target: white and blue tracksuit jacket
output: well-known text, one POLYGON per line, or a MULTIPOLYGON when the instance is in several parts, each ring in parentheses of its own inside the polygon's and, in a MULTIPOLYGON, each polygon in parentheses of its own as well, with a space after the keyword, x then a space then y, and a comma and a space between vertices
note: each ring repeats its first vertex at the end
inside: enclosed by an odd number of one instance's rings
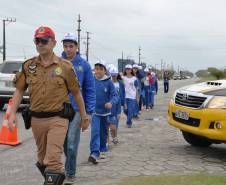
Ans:
MULTIPOLYGON (((71 61, 73 65, 77 75, 80 85, 81 92, 84 100, 86 111, 88 114, 92 114, 94 112, 96 101, 95 81, 90 65, 87 61, 82 58, 81 57, 79 53, 77 51, 76 57, 71 61)), ((78 111, 78 107, 72 95, 70 95, 70 100, 75 111, 78 111)), ((62 58, 67 59, 66 55, 63 51, 62 56, 62 58)))

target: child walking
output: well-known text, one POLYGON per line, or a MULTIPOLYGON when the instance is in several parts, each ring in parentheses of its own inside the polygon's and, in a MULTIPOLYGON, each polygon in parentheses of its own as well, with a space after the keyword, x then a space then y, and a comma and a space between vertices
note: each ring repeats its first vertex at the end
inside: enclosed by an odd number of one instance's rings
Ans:
POLYGON ((137 90, 138 84, 137 79, 134 75, 132 71, 132 65, 128 64, 125 66, 124 77, 123 75, 123 80, 125 87, 125 98, 126 98, 125 102, 124 113, 125 113, 127 117, 127 121, 126 123, 128 128, 131 128, 132 124, 132 119, 135 113, 136 109, 136 104, 137 90))
POLYGON ((91 129, 90 153, 88 160, 88 161, 94 164, 98 164, 97 158, 98 160, 98 158, 102 159, 106 157, 106 152, 108 151, 107 144, 108 132, 108 128, 109 128, 107 120, 109 115, 111 114, 111 110, 112 106, 116 104, 118 100, 117 94, 113 83, 111 79, 111 77, 106 75, 106 67, 104 61, 99 61, 95 63, 95 79, 96 97, 96 101, 95 112, 92 118, 91 129))
POLYGON ((110 130, 112 138, 112 142, 116 145, 118 142, 117 132, 119 124, 119 122, 121 111, 121 106, 124 106, 125 102, 125 88, 120 75, 119 74, 117 68, 113 67, 109 69, 109 72, 112 78, 112 80, 114 84, 117 94, 118 98, 118 102, 112 106, 111 113, 111 114, 109 117, 110 130))

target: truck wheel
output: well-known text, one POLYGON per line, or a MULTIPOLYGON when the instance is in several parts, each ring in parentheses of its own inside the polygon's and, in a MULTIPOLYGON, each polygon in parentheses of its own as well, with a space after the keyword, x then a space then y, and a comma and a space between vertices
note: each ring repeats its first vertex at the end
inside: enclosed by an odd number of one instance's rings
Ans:
POLYGON ((0 103, 0 110, 2 110, 5 104, 6 103, 0 103))
POLYGON ((211 145, 212 143, 208 140, 204 138, 198 136, 184 131, 182 131, 183 136, 186 141, 190 144, 194 146, 201 147, 207 147, 211 145))

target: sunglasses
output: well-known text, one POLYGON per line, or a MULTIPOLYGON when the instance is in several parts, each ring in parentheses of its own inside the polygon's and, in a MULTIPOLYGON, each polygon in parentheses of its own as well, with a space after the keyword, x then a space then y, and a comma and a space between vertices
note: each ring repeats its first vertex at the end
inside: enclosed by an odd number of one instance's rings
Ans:
POLYGON ((37 45, 40 43, 44 45, 47 45, 50 40, 50 38, 46 37, 48 38, 34 38, 34 43, 37 45))

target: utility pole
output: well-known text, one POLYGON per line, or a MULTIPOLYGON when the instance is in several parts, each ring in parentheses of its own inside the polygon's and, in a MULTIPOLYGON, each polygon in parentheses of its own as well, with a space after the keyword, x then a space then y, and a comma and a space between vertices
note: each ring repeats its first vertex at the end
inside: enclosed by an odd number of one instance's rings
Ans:
POLYGON ((78 52, 80 52, 80 33, 81 31, 80 24, 82 20, 80 18, 80 13, 78 16, 78 21, 77 19, 78 25, 78 30, 77 28, 78 36, 78 52))
POLYGON ((89 43, 90 45, 89 41, 90 37, 89 36, 90 32, 87 32, 87 37, 86 46, 87 44, 86 49, 86 59, 88 62, 89 58, 89 43))
POLYGON ((139 66, 141 63, 141 47, 139 47, 139 66))
POLYGON ((3 19, 3 47, 2 45, 3 53, 3 61, 5 61, 6 57, 6 37, 5 34, 6 36, 5 31, 5 23, 8 22, 16 22, 16 21, 15 17, 14 19, 10 18, 10 20, 8 17, 7 19, 3 19))
POLYGON ((163 79, 163 59, 161 59, 161 76, 163 79))

